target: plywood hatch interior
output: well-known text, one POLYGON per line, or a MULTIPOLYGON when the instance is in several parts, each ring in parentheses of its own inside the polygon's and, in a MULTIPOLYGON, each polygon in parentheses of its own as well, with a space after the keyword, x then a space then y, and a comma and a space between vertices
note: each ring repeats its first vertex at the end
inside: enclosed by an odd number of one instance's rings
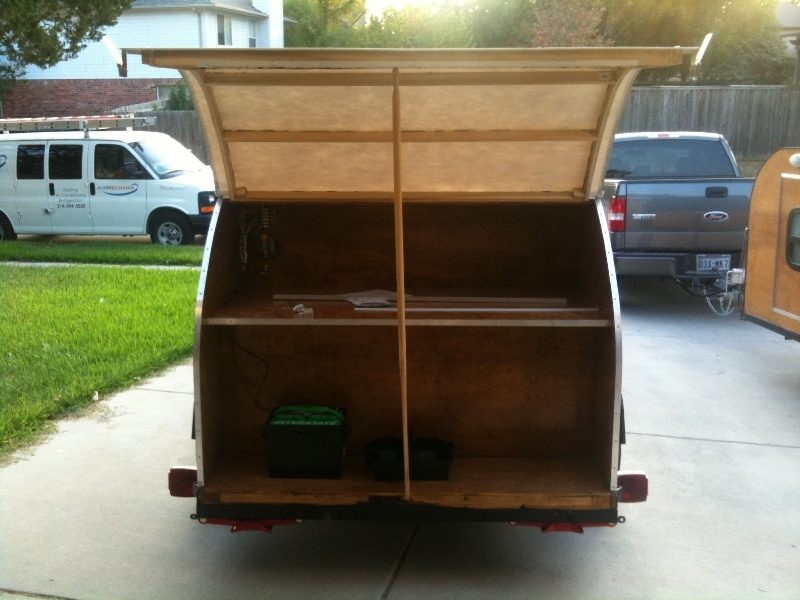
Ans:
POLYGON ((400 181, 404 200, 567 201, 589 198, 599 189, 616 127, 629 89, 640 68, 680 64, 685 51, 680 48, 605 48, 601 49, 407 50, 259 50, 138 50, 145 64, 179 69, 195 97, 206 99, 195 106, 203 123, 220 194, 235 201, 285 201, 337 199, 392 201, 400 181), (402 143, 402 170, 396 178, 394 143, 402 143))

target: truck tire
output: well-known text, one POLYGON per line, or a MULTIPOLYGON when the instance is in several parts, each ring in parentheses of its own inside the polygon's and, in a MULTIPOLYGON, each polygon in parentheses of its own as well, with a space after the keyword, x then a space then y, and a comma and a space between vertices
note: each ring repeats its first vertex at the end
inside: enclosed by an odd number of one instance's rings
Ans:
POLYGON ((14 231, 12 226, 10 222, 4 214, 0 214, 0 242, 5 241, 13 241, 17 239, 17 235, 14 231))
POLYGON ((150 227, 150 235, 152 243, 164 245, 189 245, 193 243, 194 239, 194 234, 191 225, 186 217, 179 213, 174 212, 160 214, 153 218, 150 227))

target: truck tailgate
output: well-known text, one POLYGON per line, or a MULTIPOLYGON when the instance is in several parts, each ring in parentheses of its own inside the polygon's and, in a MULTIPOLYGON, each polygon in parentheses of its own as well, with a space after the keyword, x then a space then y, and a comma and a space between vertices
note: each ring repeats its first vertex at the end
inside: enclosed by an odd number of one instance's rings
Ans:
POLYGON ((625 183, 627 196, 626 225, 624 243, 618 250, 711 251, 730 251, 741 250, 748 216, 750 195, 754 181, 750 179, 666 180, 630 181, 625 183))

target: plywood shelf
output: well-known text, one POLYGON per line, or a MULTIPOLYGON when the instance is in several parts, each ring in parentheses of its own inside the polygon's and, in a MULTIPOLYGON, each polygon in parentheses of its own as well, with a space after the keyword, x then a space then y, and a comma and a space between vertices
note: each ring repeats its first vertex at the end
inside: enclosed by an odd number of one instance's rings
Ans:
MULTIPOLYGON (((589 461, 569 458, 491 457, 465 457, 457 456, 454 460, 448 481, 412 481, 409 502, 425 503, 451 507, 513 509, 528 506, 556 509, 601 509, 612 507, 612 494, 604 483, 604 478, 589 461)), ((282 504, 341 505, 366 502, 375 497, 404 498, 403 482, 375 482, 365 464, 363 456, 350 456, 345 461, 341 479, 292 479, 270 478, 267 473, 267 457, 263 455, 235 455, 225 457, 208 476, 202 495, 204 503, 259 503, 282 504)))
MULTIPOLYGON (((449 326, 608 327, 613 325, 613 320, 603 317, 597 307, 572 305, 561 299, 514 299, 472 298, 466 300, 454 298, 450 300, 426 301, 406 300, 406 324, 410 326, 449 326)), ((260 300, 249 295, 232 298, 228 303, 204 317, 203 323, 209 325, 264 325, 275 326, 296 325, 372 325, 397 326, 398 313, 396 304, 392 302, 385 306, 359 306, 345 300, 302 300, 301 296, 291 300, 260 300)))

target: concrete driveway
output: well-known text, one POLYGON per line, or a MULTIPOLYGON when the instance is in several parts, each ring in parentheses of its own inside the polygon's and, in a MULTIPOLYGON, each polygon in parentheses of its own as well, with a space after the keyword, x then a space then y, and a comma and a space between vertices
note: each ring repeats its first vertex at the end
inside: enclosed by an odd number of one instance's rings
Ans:
POLYGON ((623 385, 628 433, 622 468, 644 468, 651 479, 651 496, 645 504, 622 506, 627 522, 614 528, 544 535, 538 530, 501 524, 314 522, 276 528, 273 533, 231 533, 223 526, 202 526, 191 519, 193 500, 169 498, 165 473, 173 465, 194 464, 191 439, 192 366, 183 365, 107 401, 90 417, 63 421, 54 437, 0 470, 0 598, 138 599, 301 598, 379 599, 654 598, 800 599, 800 345, 732 316, 722 319, 669 281, 623 281, 623 385))

